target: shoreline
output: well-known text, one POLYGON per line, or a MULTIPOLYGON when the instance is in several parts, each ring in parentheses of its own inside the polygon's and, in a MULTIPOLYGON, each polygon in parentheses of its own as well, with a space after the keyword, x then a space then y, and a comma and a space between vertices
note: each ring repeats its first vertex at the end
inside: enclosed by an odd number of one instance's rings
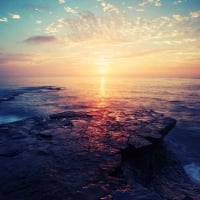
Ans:
POLYGON ((156 200, 167 199, 177 199, 178 194, 181 200, 191 199, 195 200, 199 199, 197 186, 190 181, 186 176, 179 162, 167 151, 162 142, 164 137, 176 124, 176 120, 162 115, 151 110, 137 110, 130 112, 99 110, 94 111, 80 112, 69 111, 51 115, 45 118, 36 117, 8 124, 0 125, 0 160, 2 164, 0 167, 1 177, 0 181, 3 186, 0 190, 0 197, 6 200, 16 199, 16 200, 24 198, 32 200, 39 199, 91 199, 152 199, 156 200))

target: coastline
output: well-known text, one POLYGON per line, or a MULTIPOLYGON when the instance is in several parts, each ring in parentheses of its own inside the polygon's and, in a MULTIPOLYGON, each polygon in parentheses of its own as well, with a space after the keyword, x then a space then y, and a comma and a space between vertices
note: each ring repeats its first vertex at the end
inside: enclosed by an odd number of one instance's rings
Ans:
POLYGON ((58 199, 147 199, 177 199, 177 194, 179 199, 198 199, 199 189, 186 176, 179 162, 167 151, 162 142, 164 137, 175 125, 176 121, 173 119, 162 115, 151 110, 136 110, 127 112, 97 109, 85 112, 75 112, 71 111, 55 114, 45 118, 40 117, 32 118, 8 124, 0 125, 1 134, 0 139, 0 152, 1 168, 1 188, 0 197, 6 200, 23 198, 32 200, 53 198, 58 199))

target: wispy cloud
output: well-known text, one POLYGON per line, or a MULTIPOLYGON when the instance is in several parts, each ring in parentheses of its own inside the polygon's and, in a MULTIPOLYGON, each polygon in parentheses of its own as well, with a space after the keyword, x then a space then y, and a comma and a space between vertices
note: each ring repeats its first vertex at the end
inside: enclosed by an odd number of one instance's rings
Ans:
POLYGON ((36 20, 36 22, 34 23, 38 24, 42 24, 42 20, 36 20))
POLYGON ((200 17, 200 10, 197 11, 191 12, 190 11, 190 15, 192 18, 196 18, 200 17))
MULTIPOLYGON (((34 66, 35 67, 39 66, 35 63, 39 62, 42 63, 41 62, 40 58, 38 61, 38 59, 40 56, 40 54, 24 53, 9 53, 2 50, 1 52, 0 50, 0 76, 4 77, 7 76, 19 76, 28 75, 32 75, 34 70, 29 70, 32 68, 29 66, 34 66), (27 67, 28 66, 30 67, 27 67)), ((41 72, 39 68, 37 71, 40 72, 41 72)), ((41 65, 40 64, 40 69, 41 67, 41 65)))
POLYGON ((31 44, 46 44, 51 43, 56 41, 56 37, 52 36, 34 36, 30 37, 23 41, 24 43, 31 44))
POLYGON ((54 34, 58 32, 64 27, 65 21, 62 17, 61 19, 58 19, 57 22, 53 23, 46 27, 46 32, 49 34, 54 34))
POLYGON ((100 4, 102 7, 104 12, 114 12, 118 13, 119 11, 119 9, 115 6, 113 4, 109 3, 104 0, 98 0, 96 1, 101 3, 100 4))
POLYGON ((3 64, 5 64, 13 62, 21 62, 28 61, 32 58, 27 54, 21 54, 19 53, 15 54, 0 52, 0 65, 3 64))
POLYGON ((0 22, 8 22, 8 19, 5 17, 1 18, 0 17, 0 22))
POLYGON ((55 33, 59 31, 63 30, 67 36, 69 40, 76 41, 82 41, 94 38, 95 39, 107 39, 114 37, 120 32, 122 32, 122 28, 124 28, 124 32, 128 27, 125 27, 128 22, 126 22, 124 18, 119 15, 108 14, 108 15, 100 17, 96 17, 92 12, 86 11, 88 12, 82 12, 72 18, 61 19, 47 27, 46 29, 48 33, 55 33))
MULTIPOLYGON (((89 57, 98 57, 98 54, 103 54, 110 55, 111 58, 115 53, 120 52, 115 58, 124 52, 137 50, 146 45, 147 50, 150 51, 153 46, 158 50, 163 48, 163 46, 171 48, 183 48, 183 45, 195 44, 195 41, 198 41, 198 33, 195 32, 193 25, 194 18, 198 16, 198 12, 190 13, 184 15, 176 14, 167 16, 163 16, 149 19, 148 18, 138 17, 132 19, 122 12, 118 13, 108 12, 101 16, 97 16, 93 13, 88 11, 78 13, 70 18, 61 18, 55 22, 46 27, 46 32, 49 34, 55 34, 58 32, 60 44, 64 45, 66 49, 74 46, 78 46, 75 52, 79 52, 81 56, 85 51, 91 54, 89 57), (80 47, 85 50, 80 52, 80 47)), ((77 59, 78 55, 75 56, 77 59)))
POLYGON ((65 0, 58 0, 58 1, 60 4, 64 4, 65 2, 65 0))
POLYGON ((142 8, 136 8, 135 11, 138 12, 144 12, 144 9, 142 8))
POLYGON ((78 12, 76 10, 70 7, 64 7, 64 8, 67 13, 76 14, 78 12))
POLYGON ((138 5, 142 7, 144 6, 148 4, 149 4, 153 5, 157 7, 161 6, 161 1, 159 0, 144 0, 143 2, 138 5))
POLYGON ((12 19, 20 19, 21 17, 19 14, 11 13, 8 14, 10 15, 12 19))
POLYGON ((176 5, 184 2, 186 0, 174 0, 174 4, 176 5))
POLYGON ((189 18, 186 16, 181 15, 177 14, 174 14, 173 17, 177 22, 183 22, 188 20, 189 18))

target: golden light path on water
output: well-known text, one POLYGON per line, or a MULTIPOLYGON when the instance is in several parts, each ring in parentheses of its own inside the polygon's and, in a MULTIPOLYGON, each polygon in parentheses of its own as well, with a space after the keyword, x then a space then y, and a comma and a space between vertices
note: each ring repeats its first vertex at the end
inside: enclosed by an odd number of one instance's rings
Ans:
POLYGON ((105 99, 106 97, 105 78, 103 75, 101 78, 100 76, 100 83, 99 92, 100 100, 98 104, 99 104, 98 107, 104 107, 108 104, 107 103, 105 99))

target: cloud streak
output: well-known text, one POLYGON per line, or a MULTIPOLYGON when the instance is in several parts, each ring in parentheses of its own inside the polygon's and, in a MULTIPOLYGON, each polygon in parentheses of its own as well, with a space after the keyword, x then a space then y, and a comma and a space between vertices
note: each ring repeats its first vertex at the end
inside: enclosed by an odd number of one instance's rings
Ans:
POLYGON ((183 22, 188 20, 189 18, 187 16, 183 16, 178 14, 174 14, 173 17, 177 22, 183 22))
POLYGON ((23 41, 24 43, 31 44, 46 44, 51 43, 56 41, 56 37, 54 36, 34 36, 30 37, 23 41))
POLYGON ((23 62, 30 61, 31 57, 30 55, 26 54, 21 54, 19 53, 15 54, 0 52, 0 65, 2 65, 10 63, 23 62))
POLYGON ((115 6, 113 4, 109 3, 104 0, 98 0, 96 1, 101 3, 100 4, 102 7, 104 12, 114 12, 119 13, 119 9, 115 6))
POLYGON ((59 4, 64 4, 65 2, 65 0, 58 0, 59 4))
POLYGON ((0 17, 0 22, 8 22, 8 19, 5 17, 1 18, 0 17))
POLYGON ((157 7, 160 7, 161 5, 161 1, 159 0, 146 0, 144 1, 138 5, 142 7, 143 7, 149 4, 153 5, 157 7))
POLYGON ((76 14, 77 12, 77 11, 70 7, 64 7, 65 11, 68 13, 72 14, 76 14))
POLYGON ((9 15, 10 15, 12 19, 20 19, 22 17, 18 14, 9 13, 9 15))
POLYGON ((35 23, 38 24, 42 24, 42 20, 36 20, 35 23))
POLYGON ((184 2, 186 0, 175 0, 174 3, 176 5, 184 2))
POLYGON ((191 12, 190 11, 190 15, 192 18, 196 18, 200 17, 200 10, 197 11, 191 12))

